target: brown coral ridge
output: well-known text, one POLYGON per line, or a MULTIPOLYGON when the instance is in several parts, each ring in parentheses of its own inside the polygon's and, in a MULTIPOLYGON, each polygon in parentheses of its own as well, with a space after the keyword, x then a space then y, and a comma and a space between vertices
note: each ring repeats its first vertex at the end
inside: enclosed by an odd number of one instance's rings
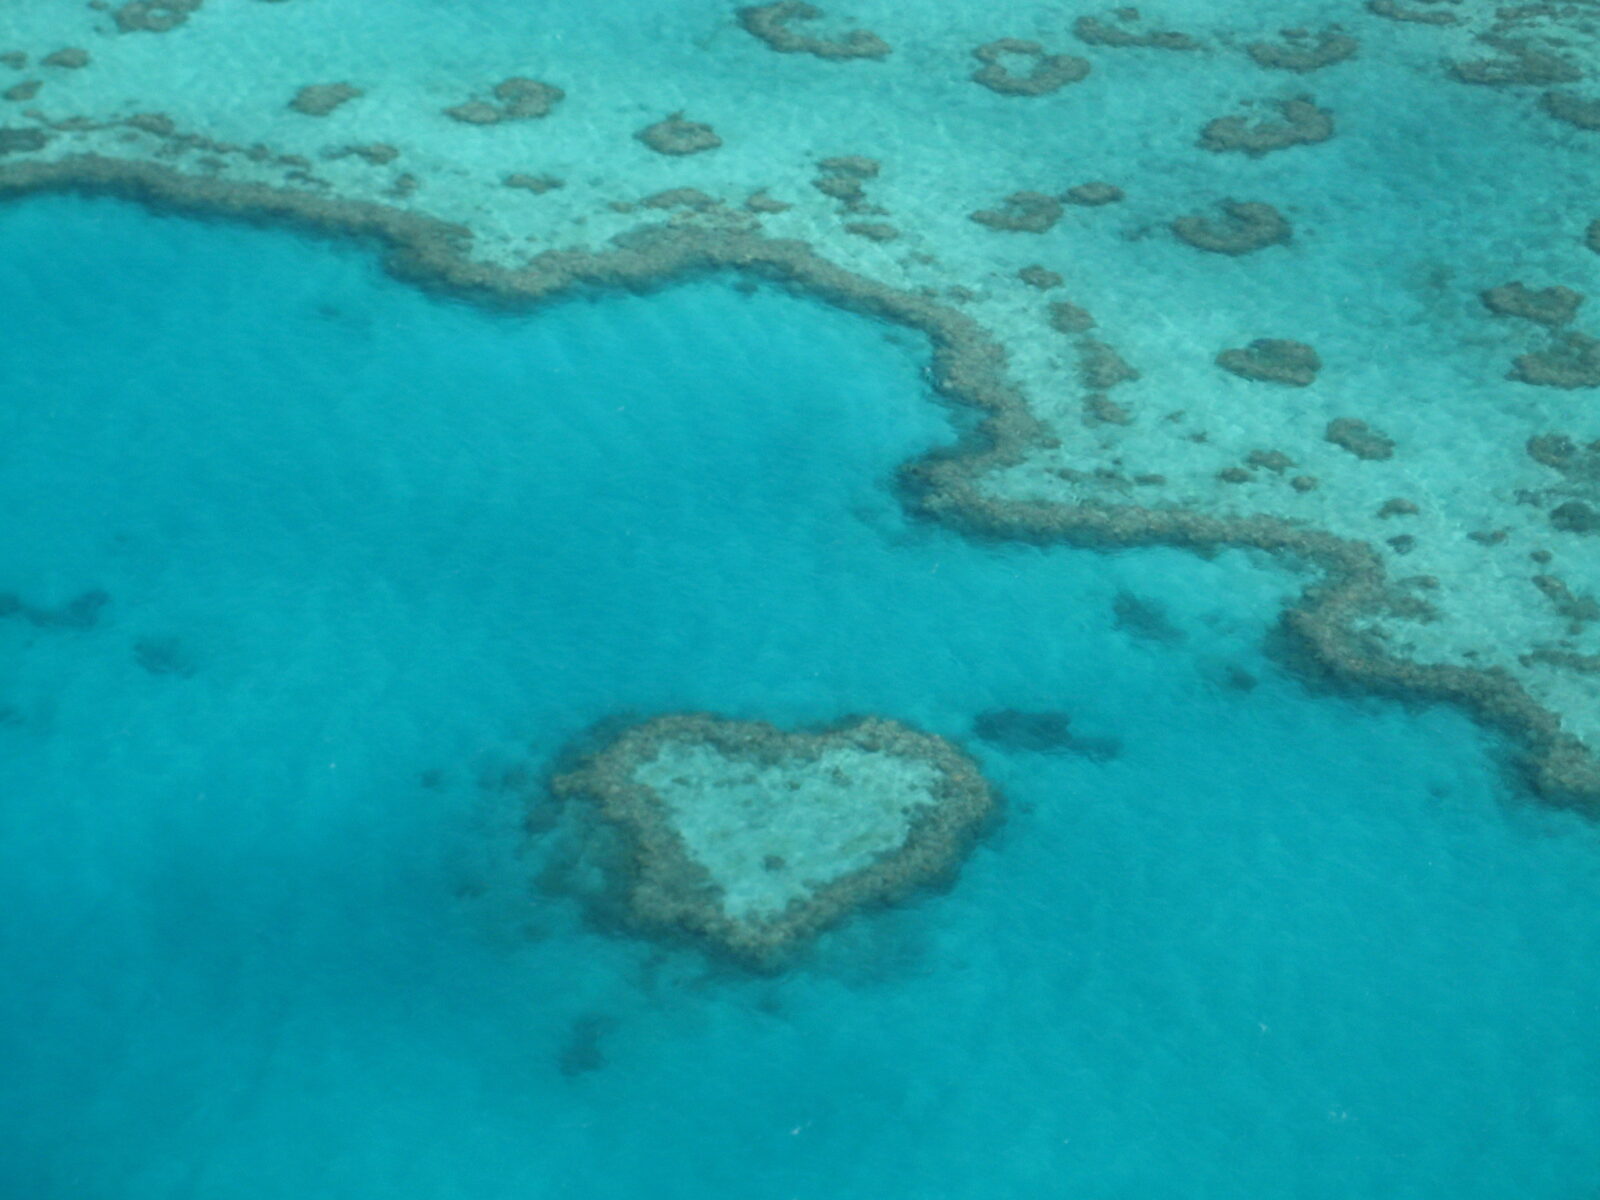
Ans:
POLYGON ((1498 39, 1484 38, 1502 52, 1504 57, 1452 62, 1448 64, 1448 75, 1457 82, 1495 87, 1565 84, 1579 81, 1583 76, 1583 70, 1569 59, 1543 51, 1533 49, 1524 44, 1498 39))
POLYGON ((51 135, 44 130, 31 127, 14 128, 8 127, 0 127, 0 157, 15 153, 30 153, 43 149, 51 139, 51 135))
MULTIPOLYGON (((1092 16, 1081 16, 1074 23, 1074 34, 1087 44, 1117 48, 1148 48, 1183 51, 1199 49, 1201 44, 1189 35, 1173 31, 1157 31, 1139 32, 1108 24, 1092 16)), ((1120 8, 1112 14, 1125 23, 1138 21, 1138 9, 1120 8)))
POLYGON ((291 109, 304 115, 319 117, 327 116, 342 105, 364 94, 361 89, 344 82, 329 84, 308 85, 301 88, 289 103, 291 109))
POLYGON ((1354 418, 1336 418, 1327 425, 1324 436, 1325 440, 1344 449, 1359 458, 1372 461, 1387 460, 1393 456, 1395 444, 1392 439, 1371 427, 1364 421, 1354 418))
POLYGON ((1600 132, 1600 100, 1584 99, 1569 93, 1550 91, 1541 96, 1541 108, 1550 116, 1586 131, 1600 132))
POLYGON ((1087 60, 1066 54, 1048 54, 1040 43, 1024 39, 1002 38, 977 47, 972 53, 983 65, 971 76, 974 81, 998 94, 1012 96, 1041 96, 1082 80, 1090 74, 1091 65, 1087 60), (1008 58, 1025 60, 1029 63, 1026 75, 1014 73, 1007 62, 1008 58))
POLYGON ((1457 24, 1458 19, 1454 14, 1442 11, 1432 11, 1402 8, 1395 0, 1368 0, 1367 10, 1378 16, 1400 22, 1441 26, 1457 24))
POLYGON ((1307 344, 1289 339, 1264 338, 1252 341, 1247 348, 1223 350, 1215 360, 1224 370, 1249 380, 1304 387, 1314 382, 1322 364, 1314 348, 1307 344))
POLYGON ((1553 327, 1569 322, 1586 299, 1583 294, 1559 285, 1536 290, 1528 288, 1518 280, 1482 291, 1479 296, 1486 308, 1497 315, 1510 316, 1553 327))
POLYGON ((1084 207, 1098 207, 1121 201, 1126 196, 1122 188, 1103 181, 1092 181, 1070 187, 1061 197, 1065 202, 1084 207))
POLYGON ((1002 208, 976 211, 968 215, 970 220, 995 230, 1008 232, 1043 233, 1052 228, 1060 219, 1063 213, 1062 203, 1053 196, 1031 191, 1019 191, 1005 198, 1002 208))
POLYGON ((1325 141, 1333 136, 1334 124, 1331 112, 1316 105, 1310 97, 1302 96, 1290 100, 1273 102, 1283 116, 1281 120, 1259 118, 1253 121, 1238 115, 1214 119, 1200 132, 1199 145, 1212 152, 1242 152, 1253 158, 1278 150, 1325 141))
POLYGON ((71 69, 81 69, 89 65, 91 59, 88 51, 80 47, 65 47, 49 54, 41 60, 41 65, 71 69))
POLYGON ((1220 223, 1210 218, 1194 215, 1178 218, 1172 224, 1173 231, 1181 240, 1198 249, 1210 252, 1238 256, 1288 241, 1291 235, 1290 223, 1271 205, 1261 202, 1243 202, 1229 199, 1220 203, 1225 219, 1220 223))
POLYGON ((636 132, 635 138, 657 153, 670 156, 685 156, 712 150, 723 145, 722 140, 709 125, 685 120, 681 111, 636 132))
POLYGON ((843 60, 863 58, 882 59, 892 51, 890 45, 872 31, 861 29, 851 30, 836 38, 824 38, 792 28, 794 23, 816 21, 824 16, 823 11, 803 0, 782 0, 782 2, 740 8, 737 14, 740 25, 775 51, 783 53, 807 53, 824 59, 843 60))
POLYGON ((525 77, 510 77, 497 84, 491 91, 497 103, 480 100, 472 100, 444 109, 444 114, 459 122, 478 125, 498 124, 503 121, 543 119, 565 98, 564 90, 554 85, 525 77))
POLYGON ((1255 42, 1246 47, 1247 53, 1257 65, 1266 69, 1286 70, 1304 74, 1347 60, 1357 53, 1359 45, 1356 39, 1335 29, 1327 29, 1312 35, 1305 30, 1289 29, 1281 31, 1282 42, 1255 42))
POLYGON ((1600 439, 1580 447, 1569 435, 1557 432, 1532 436, 1525 445, 1528 455, 1536 461, 1559 472, 1572 483, 1600 483, 1600 439))
POLYGON ((131 0, 114 11, 113 16, 119 30, 124 33, 141 31, 159 33, 170 31, 185 22, 191 14, 199 10, 205 0, 131 0))
POLYGON ((852 717, 814 732, 787 732, 764 722, 737 721, 699 713, 667 715, 626 729, 574 769, 552 779, 552 790, 562 801, 585 803, 622 841, 604 857, 615 875, 609 891, 620 899, 622 921, 644 934, 686 936, 705 947, 759 970, 780 967, 814 936, 864 906, 902 901, 920 888, 950 880, 979 833, 996 813, 998 797, 969 757, 944 739, 880 717, 852 717), (828 750, 838 748, 928 763, 939 772, 927 804, 918 805, 903 843, 865 866, 820 885, 775 916, 732 918, 723 910, 721 890, 675 829, 669 804, 656 790, 636 779, 637 768, 656 759, 668 744, 704 745, 723 758, 760 768, 815 761, 828 750))
POLYGON ((931 341, 930 382, 941 396, 980 414, 955 442, 903 465, 897 477, 902 497, 914 513, 974 537, 1111 550, 1165 544, 1208 554, 1229 548, 1253 548, 1310 567, 1317 576, 1281 617, 1278 645, 1308 679, 1413 701, 1449 702, 1519 739, 1518 765, 1541 798, 1600 814, 1600 762, 1514 679, 1502 671, 1415 663, 1390 654, 1356 628, 1357 620, 1389 603, 1385 563, 1372 546, 1267 515, 1221 516, 1177 508, 998 500, 980 490, 979 479, 1021 460, 1044 434, 1008 374, 1005 354, 976 320, 958 310, 855 274, 818 256, 806 243, 744 231, 662 227, 624 238, 603 252, 548 251, 514 271, 471 260, 468 229, 382 205, 315 193, 194 176, 154 163, 86 155, 0 165, 0 199, 57 190, 112 195, 195 216, 221 216, 367 240, 381 248, 384 268, 398 279, 474 303, 525 309, 580 286, 643 289, 689 275, 733 269, 786 283, 841 308, 920 331, 931 341))
POLYGON ((882 165, 876 160, 862 155, 844 155, 819 160, 817 177, 813 181, 813 187, 825 195, 840 201, 848 208, 858 207, 865 199, 864 182, 878 176, 882 165))
POLYGON ((1518 382, 1567 390, 1600 387, 1600 340, 1574 330, 1556 334, 1547 350, 1517 356, 1507 378, 1518 382))

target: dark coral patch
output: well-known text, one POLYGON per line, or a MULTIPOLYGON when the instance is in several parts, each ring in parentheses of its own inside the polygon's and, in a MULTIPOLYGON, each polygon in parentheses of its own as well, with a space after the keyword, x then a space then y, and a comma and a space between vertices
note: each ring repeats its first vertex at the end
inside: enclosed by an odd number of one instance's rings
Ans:
POLYGON ((817 21, 824 16, 823 11, 803 0, 782 0, 782 2, 740 8, 737 15, 740 25, 775 51, 786 53, 805 53, 826 59, 840 60, 861 58, 880 59, 892 52, 889 44, 869 30, 855 29, 833 38, 822 37, 795 28, 795 24, 817 21))
POLYGON ((1247 348, 1223 350, 1215 359, 1219 366, 1236 375, 1253 381, 1270 382, 1301 387, 1307 386, 1314 381, 1321 367, 1321 361, 1315 349, 1308 344, 1288 339, 1265 338, 1252 341, 1247 348))
POLYGON ((1507 377, 1518 382, 1567 390, 1585 388, 1600 387, 1600 340, 1573 330, 1555 335, 1547 349, 1517 357, 1507 377))
POLYGON ((1282 42, 1257 42, 1246 46, 1247 52, 1257 65, 1265 68, 1307 73, 1347 60, 1356 54, 1360 44, 1353 37, 1331 29, 1312 35, 1303 30, 1284 30, 1282 42))
POLYGON ((1333 136, 1334 124, 1331 112, 1318 107, 1308 96, 1274 103, 1281 113, 1281 119, 1258 118, 1253 121, 1238 115, 1219 118, 1208 123, 1201 132, 1198 144, 1213 152, 1241 152, 1255 158, 1277 150, 1325 141, 1333 136))
POLYGON ((712 150, 722 145, 722 140, 709 125, 684 119, 681 111, 636 132, 635 137, 651 149, 664 155, 685 156, 712 150))
POLYGON ((1063 211, 1061 202, 1053 196, 1031 191, 1020 191, 1007 196, 1001 208, 975 211, 968 218, 991 229, 1008 232, 1044 233, 1053 227, 1061 218, 1063 211))
POLYGON ((1088 60, 1065 54, 1049 54, 1039 42, 1005 37, 980 46, 971 53, 984 65, 972 75, 974 81, 1002 95, 1025 96, 1044 95, 1086 78, 1092 69, 1088 60), (1026 74, 1015 73, 1008 64, 1008 60, 1020 59, 1027 64, 1026 74))
POLYGON ((1187 244, 1205 251, 1237 256, 1288 241, 1291 235, 1290 223, 1272 206, 1266 203, 1225 200, 1220 204, 1225 219, 1220 222, 1207 217, 1193 215, 1179 218, 1172 223, 1173 232, 1187 244))

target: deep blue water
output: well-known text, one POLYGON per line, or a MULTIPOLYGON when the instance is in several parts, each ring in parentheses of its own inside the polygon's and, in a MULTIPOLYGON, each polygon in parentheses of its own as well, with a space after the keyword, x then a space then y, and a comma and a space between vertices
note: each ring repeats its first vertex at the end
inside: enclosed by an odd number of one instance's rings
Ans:
POLYGON ((1454 712, 1311 697, 1260 656, 1261 638, 1295 579, 1239 555, 1102 554, 974 544, 904 517, 888 487, 895 463, 950 437, 949 415, 923 389, 917 338, 792 296, 711 280, 507 317, 431 299, 387 280, 359 247, 151 215, 117 202, 48 197, 0 209, 0 289, 11 313, 0 352, 0 592, 17 597, 0 631, 0 1195, 42 1198, 533 1197, 1587 1197, 1600 1181, 1600 835, 1583 821, 1538 809, 1498 772, 1494 739, 1454 712), (1007 818, 946 893, 849 922, 787 974, 760 979, 586 928, 572 899, 537 888, 544 848, 520 830, 531 784, 565 741, 602 716, 688 708, 791 723, 873 710, 965 741, 1009 796, 1007 818), (1119 756, 1008 754, 970 738, 972 716, 999 707, 1066 710, 1086 737, 1120 739, 1119 756), (1123 591, 1165 614, 1172 637, 1140 636, 1113 612, 1123 591))

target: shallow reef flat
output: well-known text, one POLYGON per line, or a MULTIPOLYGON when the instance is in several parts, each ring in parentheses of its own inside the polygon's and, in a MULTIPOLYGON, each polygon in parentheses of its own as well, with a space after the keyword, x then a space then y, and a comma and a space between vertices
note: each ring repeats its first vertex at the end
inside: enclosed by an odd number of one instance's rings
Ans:
POLYGON ((943 739, 882 718, 855 718, 816 732, 786 732, 768 724, 725 720, 703 714, 678 714, 632 726, 552 784, 557 795, 591 809, 577 824, 594 844, 585 851, 607 875, 597 897, 617 905, 624 921, 646 932, 694 936, 719 952, 757 967, 782 963, 817 932, 862 906, 902 898, 920 886, 952 876, 974 837, 995 812, 996 797, 970 758, 943 739))
POLYGON ((493 303, 524 304, 580 284, 641 287, 690 271, 727 267, 763 274, 930 337, 932 387, 984 419, 958 448, 904 468, 908 502, 976 536, 1100 545, 1254 546, 1306 567, 1307 587, 1281 623, 1286 654, 1330 682, 1453 701, 1520 736, 1531 783, 1555 801, 1600 802, 1600 420, 1600 332, 1588 299, 1600 277, 1600 124, 1593 72, 1600 30, 1592 4, 1486 6, 1372 2, 1290 27, 1242 2, 1108 10, 956 2, 915 8, 873 0, 838 11, 811 4, 657 6, 646 18, 603 0, 585 23, 559 28, 513 6, 443 13, 408 3, 112 1, 9 12, 0 58, 0 194, 79 187, 176 207, 379 238, 397 275, 493 303))

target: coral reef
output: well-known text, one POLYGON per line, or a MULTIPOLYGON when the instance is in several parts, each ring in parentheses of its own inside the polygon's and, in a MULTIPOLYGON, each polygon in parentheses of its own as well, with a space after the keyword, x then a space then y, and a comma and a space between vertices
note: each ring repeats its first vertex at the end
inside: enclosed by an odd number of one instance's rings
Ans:
POLYGON ((1368 0, 1367 10, 1375 15, 1395 21, 1440 26, 1457 24, 1458 18, 1451 12, 1402 8, 1395 0, 1368 0))
POLYGON ((1561 84, 1576 82, 1583 77, 1582 69, 1571 60, 1518 43, 1499 40, 1484 39, 1503 51, 1504 57, 1451 62, 1448 66, 1448 75, 1459 82, 1494 87, 1561 84))
POLYGON ((158 33, 167 32, 184 23, 190 15, 200 9, 205 0, 131 0, 114 11, 113 16, 119 30, 124 33, 140 31, 158 33))
POLYGON ((703 211, 716 206, 719 202, 713 197, 698 189, 683 187, 665 190, 647 197, 640 202, 642 207, 658 209, 686 208, 697 211, 703 211))
POLYGON ((1312 36, 1307 30, 1290 30, 1281 31, 1282 42, 1254 42, 1246 47, 1247 53, 1256 64, 1264 68, 1307 73, 1347 60, 1357 53, 1359 45, 1356 39, 1335 29, 1325 29, 1312 36))
POLYGON ((1325 440, 1342 448, 1359 458, 1371 461, 1390 459, 1396 446, 1392 439, 1372 428, 1364 421, 1353 418, 1336 418, 1327 425, 1324 435, 1325 440))
POLYGON ((1593 506, 1577 499, 1562 503, 1550 511, 1549 518, 1551 524, 1555 529, 1565 532, 1588 534, 1600 532, 1600 512, 1593 506))
POLYGON ((1066 54, 1048 54, 1040 43, 1023 39, 1003 38, 978 47, 971 53, 984 65, 972 75, 974 81, 1002 95, 1037 96, 1053 92, 1069 84, 1081 81, 1089 75, 1092 66, 1086 60, 1066 54), (1006 63, 1008 57, 1028 62, 1027 74, 1015 74, 1006 63))
POLYGON ((1203 128, 1198 142, 1202 147, 1213 152, 1242 152, 1252 157, 1260 157, 1270 152, 1294 146, 1323 142, 1334 135, 1332 113, 1315 105, 1311 98, 1302 96, 1290 100, 1273 102, 1283 116, 1281 120, 1258 118, 1253 121, 1238 115, 1214 119, 1203 128))
POLYGON ((1051 304, 1049 308, 1049 320, 1051 327, 1062 333, 1073 334, 1083 333, 1094 327, 1096 321, 1088 311, 1077 305, 1066 301, 1058 301, 1051 304))
POLYGON ((1138 371, 1127 363, 1114 348, 1103 342, 1090 338, 1082 338, 1079 343, 1079 353, 1078 372, 1080 380, 1086 388, 1097 390, 1107 390, 1122 383, 1134 381, 1140 377, 1138 371))
POLYGON ((1321 367, 1321 361, 1314 348, 1304 343, 1287 339, 1262 338, 1254 340, 1245 349, 1228 349, 1219 353, 1215 361, 1226 370, 1245 379, 1303 387, 1313 383, 1321 367))
POLYGON ((30 604, 14 593, 0 593, 0 619, 15 617, 37 628, 81 631, 91 629, 98 623, 101 612, 112 598, 101 589, 91 589, 58 606, 50 607, 30 604))
POLYGON ((821 159, 818 164, 818 173, 812 186, 825 195, 843 202, 846 207, 858 207, 865 198, 864 182, 877 176, 881 169, 877 160, 859 155, 846 155, 821 159))
POLYGON ((765 723, 728 720, 707 714, 678 714, 628 727, 551 782, 557 797, 587 806, 589 837, 598 844, 610 878, 607 896, 618 918, 642 933, 689 936, 713 950, 758 968, 780 965, 811 937, 864 905, 904 899, 920 886, 951 876, 998 802, 970 758, 943 739, 878 717, 855 717, 816 732, 787 732, 765 723))
POLYGON ((1587 100, 1568 93, 1551 91, 1544 94, 1539 102, 1544 111, 1554 118, 1588 131, 1600 131, 1600 100, 1587 100))
MULTIPOLYGON (((1169 50, 1191 50, 1200 48, 1200 43, 1189 35, 1172 31, 1135 32, 1123 27, 1110 25, 1092 16, 1080 16, 1073 25, 1075 36, 1088 44, 1117 48, 1151 48, 1169 50)), ((1130 8, 1116 9, 1114 15, 1125 24, 1138 21, 1138 10, 1130 8)))
POLYGON ((362 90, 346 82, 310 85, 302 87, 288 104, 292 110, 305 115, 319 117, 327 116, 340 106, 362 95, 362 90))
POLYGON ((492 92, 496 102, 479 99, 470 100, 442 110, 444 114, 461 123, 475 125, 491 125, 506 121, 545 118, 563 98, 566 93, 557 86, 524 77, 511 77, 495 85, 492 92))
POLYGON ((888 43, 870 31, 862 29, 851 30, 836 38, 825 38, 794 29, 794 23, 817 21, 825 15, 821 10, 803 0, 781 0, 781 2, 740 8, 737 15, 740 26, 776 51, 786 53, 805 53, 826 59, 840 60, 861 58, 880 59, 892 52, 888 43))
POLYGON ((18 128, 0 127, 0 157, 14 153, 31 153, 44 148, 50 140, 50 135, 44 130, 31 127, 18 128))
MULTIPOLYGON (((986 492, 984 482, 1040 445, 1041 427, 1008 372, 1006 353, 975 318, 936 299, 852 272, 821 256, 802 241, 765 237, 751 224, 711 228, 666 223, 638 230, 600 250, 547 250, 513 270, 468 255, 471 233, 463 226, 389 205, 315 190, 186 173, 159 162, 81 153, 46 161, 18 154, 0 164, 0 198, 64 190, 122 196, 171 211, 268 223, 365 239, 380 247, 383 267, 397 279, 486 305, 520 309, 579 286, 635 288, 687 274, 730 269, 789 284, 834 305, 926 334, 931 348, 930 383, 940 395, 975 412, 956 443, 905 464, 896 475, 900 495, 913 512, 975 537, 1105 548, 1169 545, 1203 553, 1245 546, 1307 565, 1313 577, 1281 617, 1275 651, 1307 678, 1325 686, 1459 705, 1472 716, 1501 726, 1516 739, 1514 762, 1543 799, 1600 810, 1600 764, 1578 736, 1568 731, 1548 699, 1536 698, 1515 673, 1498 667, 1418 661, 1365 631, 1367 618, 1390 608, 1387 555, 1367 544, 1268 514, 1229 515, 1174 506, 1000 499, 986 492)), ((1561 456, 1559 443, 1545 442, 1541 449, 1572 478, 1585 460, 1583 450, 1561 456)), ((163 137, 201 141, 158 114, 142 115, 163 137)), ((1392 453, 1389 440, 1346 417, 1329 428, 1336 438, 1367 431, 1392 453)), ((1297 493, 1316 488, 1316 477, 1302 474, 1289 481, 1297 493)), ((256 159, 287 165, 292 157, 262 149, 256 159)), ((137 115, 115 123, 134 133, 137 115)))
POLYGON ((66 47, 53 52, 41 59, 41 65, 71 69, 80 69, 88 66, 91 60, 89 52, 81 47, 66 47))
POLYGON ((1289 240, 1292 231, 1288 222, 1272 205, 1261 202, 1242 202, 1229 199, 1220 203, 1225 219, 1220 223, 1209 218, 1195 215, 1178 218, 1172 224, 1173 232, 1183 241, 1200 250, 1238 256, 1289 240))
POLYGON ((723 144, 710 125, 686 120, 679 111, 637 132, 634 137, 656 152, 670 156, 685 156, 712 150, 723 144))
POLYGON ((1175 644, 1184 640, 1184 633, 1172 623, 1160 606, 1126 590, 1121 590, 1114 597, 1112 607, 1113 622, 1116 628, 1139 640, 1167 644, 1175 644))
POLYGON ((1008 751, 1044 754, 1075 754, 1097 761, 1106 761, 1120 754, 1120 742, 1114 738, 1082 735, 1072 730, 1070 714, 1057 711, 1027 711, 1007 708, 982 712, 975 717, 972 724, 973 734, 979 739, 1008 751))
POLYGON ((900 232, 896 226, 886 222, 851 222, 844 225, 846 232, 879 243, 892 241, 900 237, 900 232))
POLYGON ((1121 201, 1125 194, 1121 188, 1103 181, 1092 181, 1070 187, 1061 198, 1071 204, 1087 207, 1097 207, 1121 201))
POLYGON ((1568 390, 1600 386, 1600 340, 1573 330, 1556 334, 1547 350, 1517 356, 1507 378, 1528 384, 1568 390))
POLYGON ((776 199, 770 196, 764 188, 750 195, 746 200, 745 208, 752 213, 763 214, 773 214, 788 211, 793 205, 776 199))
POLYGON ((1529 289, 1518 280, 1480 292, 1480 299, 1489 310, 1497 315, 1512 316, 1553 327, 1567 323, 1572 319, 1586 298, 1583 294, 1559 285, 1536 290, 1529 289))
POLYGON ((1006 197, 1001 208, 976 211, 968 215, 970 220, 995 230, 1008 232, 1045 233, 1061 219, 1063 211, 1062 203, 1054 197, 1041 193, 1029 191, 1019 191, 1006 197))
POLYGON ((492 93, 501 104, 504 119, 536 119, 546 117, 565 96, 563 89, 551 84, 525 77, 510 77, 496 84, 492 93))

